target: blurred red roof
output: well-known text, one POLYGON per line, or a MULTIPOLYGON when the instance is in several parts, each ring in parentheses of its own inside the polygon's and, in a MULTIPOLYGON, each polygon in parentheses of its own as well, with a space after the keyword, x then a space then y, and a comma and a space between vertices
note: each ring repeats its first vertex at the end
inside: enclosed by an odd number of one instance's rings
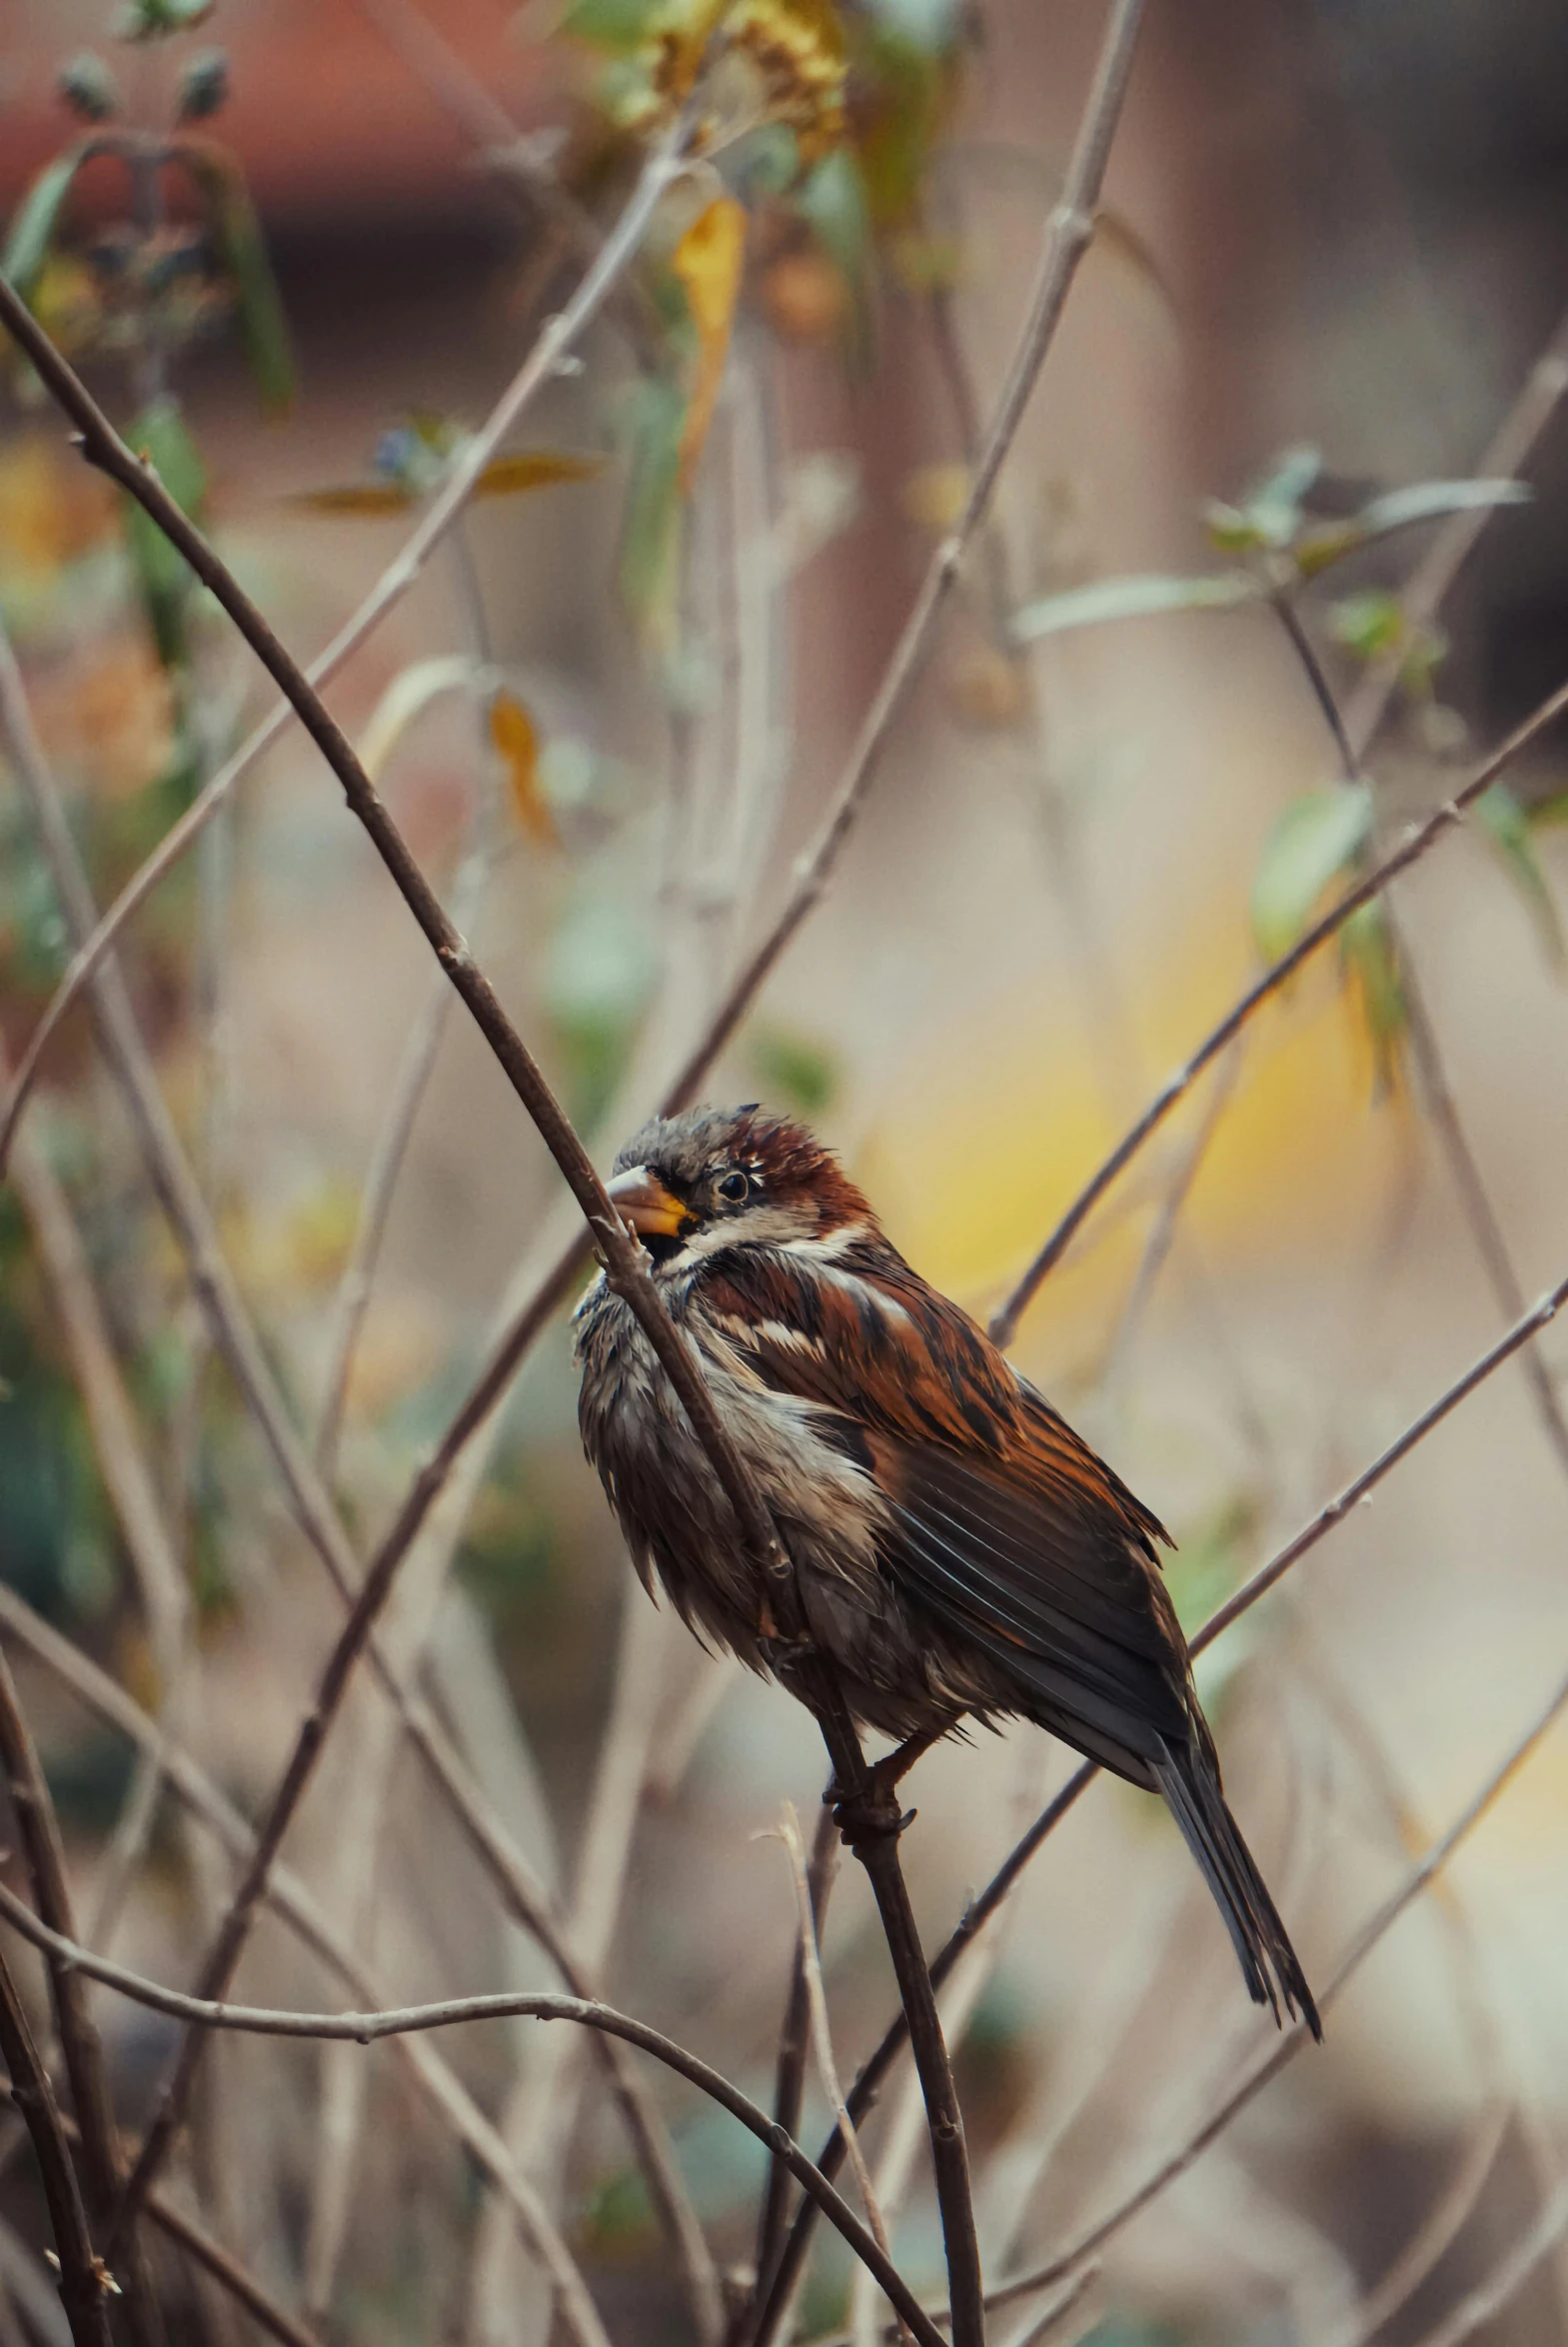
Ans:
MULTIPOLYGON (((287 0, 264 9, 229 0, 196 35, 135 52, 104 38, 105 0, 66 0, 5 26, 0 71, 0 211, 8 211, 23 185, 79 129, 56 95, 54 78, 62 62, 85 46, 100 50, 129 94, 146 79, 155 121, 163 92, 194 48, 222 46, 230 57, 232 97, 213 128, 242 156, 257 201, 274 217, 345 208, 362 213, 408 208, 410 199, 448 187, 474 150, 471 137, 353 0, 287 0)), ((518 35, 516 9, 504 0, 436 0, 428 16, 470 70, 525 126, 537 119, 542 82, 541 50, 518 35)))

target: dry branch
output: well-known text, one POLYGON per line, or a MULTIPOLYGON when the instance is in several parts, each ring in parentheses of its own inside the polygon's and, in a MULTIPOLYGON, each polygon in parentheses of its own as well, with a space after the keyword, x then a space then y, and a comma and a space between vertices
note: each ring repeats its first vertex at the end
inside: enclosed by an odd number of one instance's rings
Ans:
POLYGON ((0 1955, 0 2052, 10 2078, 12 2095, 31 2137, 54 2233, 61 2297, 75 2347, 111 2347, 105 2302, 105 2270, 93 2250, 77 2176, 67 2148, 62 2120, 10 1971, 0 1955))
POLYGON ((1276 993, 1339 932, 1351 915, 1378 896, 1462 820, 1465 811, 1568 710, 1568 684, 1555 691, 1476 767, 1447 801, 1409 829, 1404 839, 1301 936, 1298 944, 1260 975, 1169 1079, 1071 1202, 989 1325, 993 1341, 1009 1344, 1025 1309, 1090 1212, 1212 1062, 1276 993))
POLYGON ((516 1993, 490 1994, 394 2009, 344 2013, 299 2013, 187 1996, 104 1959, 50 1929, 14 1894, 0 1884, 0 1915, 36 1947, 140 2003, 204 2030, 234 2030, 274 2037, 371 2043, 383 2038, 491 2019, 526 2017, 547 2021, 562 2020, 614 2034, 663 2063, 718 2103, 784 2161, 856 2254, 874 2273, 886 2296, 926 2347, 943 2347, 939 2333, 858 2218, 802 2152, 758 2105, 709 2064, 646 2023, 595 2000, 516 1993))

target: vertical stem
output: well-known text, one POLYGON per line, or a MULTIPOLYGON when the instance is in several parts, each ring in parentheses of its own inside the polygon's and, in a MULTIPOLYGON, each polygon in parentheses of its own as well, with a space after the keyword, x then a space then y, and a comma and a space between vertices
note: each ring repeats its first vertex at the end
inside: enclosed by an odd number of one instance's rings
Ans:
MULTIPOLYGON (((121 2184, 120 2156, 101 2042, 88 2006, 86 1983, 66 1962, 46 1958, 64 2062, 81 2137, 89 2192, 99 2224, 108 2224, 121 2184)), ((65 1938, 76 1938, 76 1927, 55 1811, 5 1654, 0 1649, 0 1756, 38 1910, 44 1921, 65 1938)), ((141 2244, 133 2233, 126 2240, 124 2288, 129 2326, 137 2347, 157 2347, 163 2337, 141 2244)))
MULTIPOLYGON (((789 2137, 798 2139, 809 2039, 809 2008, 803 1941, 797 1941, 781 2032, 774 2103, 774 2118, 789 2137)), ((756 2257, 756 2279, 748 2314, 750 2322, 766 2302, 782 2247, 790 2198, 790 2173, 783 2160, 772 2161, 759 2221, 756 2257)), ((819 1941, 833 1876, 838 1837, 829 1806, 822 1804, 806 1871, 813 1927, 819 1941)))
POLYGON ((60 2273, 59 2290, 75 2347, 112 2347, 100 2267, 92 2249, 80 2187, 66 2147, 62 2121, 9 1968, 0 1955, 0 2048, 11 2082, 11 2093, 32 2138, 54 2233, 60 2273))
POLYGON ((924 2100, 946 2261, 953 2347, 984 2347, 983 2291, 966 2145, 959 2105, 930 1975, 919 1940, 898 1853, 898 1803, 895 1789, 877 1787, 866 1767, 859 1741, 834 1685, 814 1666, 812 1697, 839 1791, 838 1812, 846 1841, 865 1871, 876 1903, 907 2022, 910 2044, 924 2100))

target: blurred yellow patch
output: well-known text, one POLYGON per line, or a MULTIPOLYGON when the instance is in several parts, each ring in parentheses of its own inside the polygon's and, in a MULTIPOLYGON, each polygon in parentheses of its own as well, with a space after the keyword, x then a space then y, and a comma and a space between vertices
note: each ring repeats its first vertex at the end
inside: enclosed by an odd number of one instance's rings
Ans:
POLYGON ((512 804, 522 830, 537 846, 552 847, 557 844, 555 825, 539 784, 539 735, 527 708, 514 696, 504 691, 495 694, 489 709, 490 732, 497 751, 505 765, 512 804))
POLYGON ((127 798, 143 790, 170 766, 176 747, 176 713, 169 679, 150 645, 137 638, 109 638, 62 670, 42 675, 34 693, 39 729, 52 756, 66 772, 80 777, 90 790, 108 799, 127 798))
POLYGON ((259 1214, 244 1200, 229 1204, 220 1220, 227 1255, 243 1285, 284 1308, 336 1281, 346 1267, 358 1223, 359 1195, 355 1187, 337 1178, 327 1178, 279 1210, 259 1214))
POLYGON ((0 453, 0 568, 31 583, 45 581, 107 536, 113 522, 112 496, 102 477, 76 459, 67 464, 48 440, 29 435, 0 453))
POLYGON ((710 202, 682 236, 673 256, 673 267, 684 288, 699 339, 699 361, 680 444, 679 474, 682 493, 688 492, 707 436, 724 373, 744 264, 748 217, 742 204, 727 195, 710 202))
POLYGON ((934 535, 941 536, 953 528, 961 515, 969 493, 970 476, 967 468, 960 464, 938 464, 918 468, 906 478, 900 493, 900 503, 907 519, 934 535))
MULTIPOLYGON (((922 1272, 980 1313, 997 1303, 1123 1131, 1080 1032, 1002 1017, 981 1042, 971 1024, 913 1070, 901 1098, 890 1101, 855 1171, 883 1212, 891 1234, 922 1272)), ((1216 1263, 1276 1263, 1355 1243, 1379 1208, 1398 1158, 1403 1102, 1372 1108, 1370 1056, 1358 1013, 1328 957, 1255 1019, 1233 1097, 1193 1183, 1186 1218, 1216 1263)), ((1023 1349, 1080 1345, 1104 1330, 1122 1297, 1170 1178, 1172 1144, 1181 1151, 1208 1096, 1202 1084, 1130 1168, 1040 1291, 1025 1327, 1023 1349)), ((1248 967, 1233 932, 1228 944, 1205 934, 1167 952, 1135 1003, 1152 1093, 1248 982, 1248 967)))

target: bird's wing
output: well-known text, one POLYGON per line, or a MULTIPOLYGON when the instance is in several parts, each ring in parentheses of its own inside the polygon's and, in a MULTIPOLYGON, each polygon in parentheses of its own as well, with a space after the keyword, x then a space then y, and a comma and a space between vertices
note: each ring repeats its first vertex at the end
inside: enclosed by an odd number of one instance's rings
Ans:
POLYGON ((822 1405, 840 1439, 861 1457, 889 1504, 884 1567, 909 1596, 990 1654, 1046 1724, 1091 1730, 1100 1756, 1157 1757, 1163 1736, 1185 1738, 1189 1728, 1181 1640, 1152 1553, 1159 1525, 961 1312, 895 1261, 891 1274, 853 1257, 814 1262, 738 1249, 716 1257, 704 1301, 736 1352, 768 1386, 822 1405))

